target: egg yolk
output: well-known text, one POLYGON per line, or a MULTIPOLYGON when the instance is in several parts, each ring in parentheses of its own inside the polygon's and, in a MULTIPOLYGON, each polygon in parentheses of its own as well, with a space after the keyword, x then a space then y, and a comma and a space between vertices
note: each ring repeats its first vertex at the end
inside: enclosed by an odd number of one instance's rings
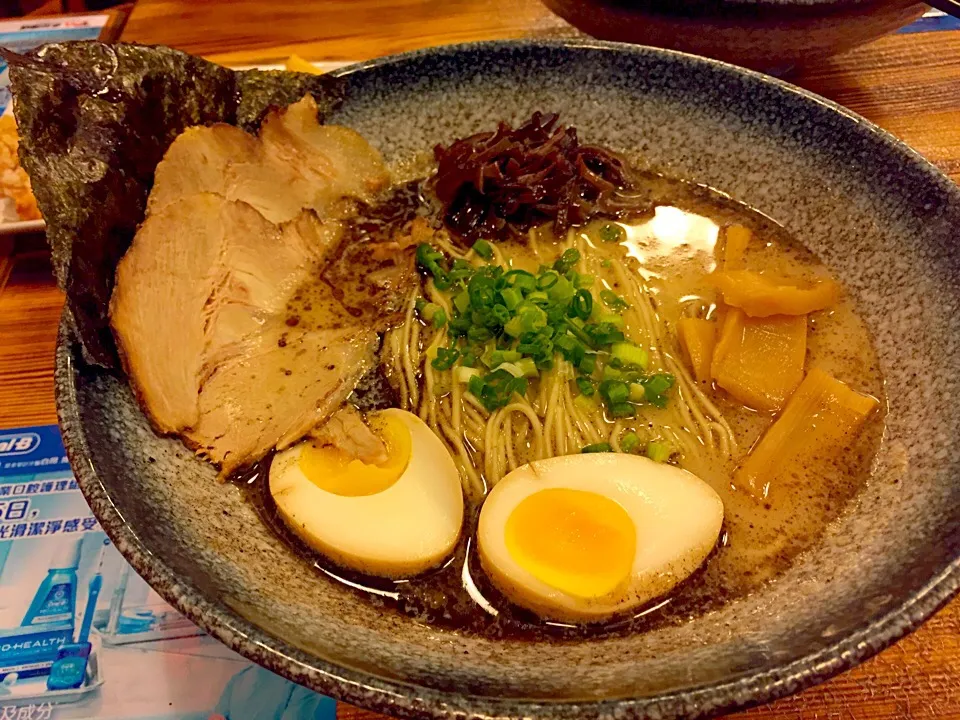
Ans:
POLYGON ((616 590, 630 574, 636 549, 636 530, 633 522, 624 508, 612 499, 593 492, 563 488, 550 488, 533 493, 517 504, 505 523, 505 540, 508 551, 515 561, 541 581, 563 592, 582 598, 602 597, 616 590))
POLYGON ((368 464, 332 446, 305 445, 299 459, 300 469, 309 480, 325 491, 342 496, 363 496, 376 494, 387 490, 403 475, 410 461, 412 442, 409 429, 396 417, 377 415, 369 417, 368 424, 386 445, 387 459, 380 464, 368 464))

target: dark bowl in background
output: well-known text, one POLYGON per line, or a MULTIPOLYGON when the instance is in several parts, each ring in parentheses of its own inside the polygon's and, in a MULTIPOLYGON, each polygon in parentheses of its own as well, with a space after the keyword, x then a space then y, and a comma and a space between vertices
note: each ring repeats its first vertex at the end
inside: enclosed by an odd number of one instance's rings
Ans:
POLYGON ((909 0, 542 0, 547 7, 579 29, 599 39, 649 45, 698 54, 769 72, 782 72, 810 61, 842 52, 900 28, 922 15, 928 5, 909 0))

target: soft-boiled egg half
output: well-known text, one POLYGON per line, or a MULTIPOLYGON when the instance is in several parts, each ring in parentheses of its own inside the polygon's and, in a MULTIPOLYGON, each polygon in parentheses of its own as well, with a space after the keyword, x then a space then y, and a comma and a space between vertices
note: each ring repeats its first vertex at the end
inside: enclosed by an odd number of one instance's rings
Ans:
POLYGON ((488 495, 480 513, 477 542, 482 565, 489 578, 511 601, 547 619, 575 622, 597 621, 628 610, 664 594, 697 569, 714 548, 723 522, 723 503, 715 491, 698 477, 677 467, 626 454, 602 453, 556 457, 524 465, 505 476, 488 495))
POLYGON ((305 441, 275 456, 269 472, 269 491, 285 524, 309 546, 344 567, 372 575, 391 578, 411 577, 441 564, 456 545, 461 529, 464 509, 461 482, 457 467, 443 443, 423 421, 407 411, 391 409, 368 414, 369 427, 383 439, 388 459, 378 464, 367 464, 335 448, 305 441))

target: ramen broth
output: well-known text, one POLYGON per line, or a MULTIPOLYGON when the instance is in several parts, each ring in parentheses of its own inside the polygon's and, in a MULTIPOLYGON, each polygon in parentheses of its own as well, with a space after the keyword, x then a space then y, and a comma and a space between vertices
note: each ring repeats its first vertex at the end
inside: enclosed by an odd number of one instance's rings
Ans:
MULTIPOLYGON (((725 521, 717 546, 699 570, 669 593, 626 617, 617 617, 599 625, 580 626, 546 622, 507 601, 480 572, 474 536, 483 494, 466 492, 466 518, 457 551, 441 568, 409 580, 392 581, 360 575, 337 567, 305 546, 281 521, 264 482, 269 457, 238 480, 268 525, 320 572, 383 606, 447 628, 500 637, 578 637, 584 634, 625 633, 683 621, 747 594, 787 569, 800 553, 812 547, 867 481, 882 438, 882 410, 867 422, 846 452, 829 458, 813 458, 791 478, 771 488, 759 499, 734 485, 732 472, 770 424, 775 414, 750 410, 717 387, 700 383, 700 388, 728 422, 736 447, 727 458, 718 452, 676 452, 670 460, 708 483, 722 497, 725 521)), ((718 311, 715 291, 705 276, 715 269, 724 227, 735 223, 748 227, 754 235, 743 260, 748 269, 790 277, 830 276, 828 271, 810 251, 771 220, 710 190, 656 177, 650 180, 651 210, 619 222, 623 242, 607 243, 597 240, 599 229, 610 220, 595 220, 572 231, 589 265, 608 261, 642 277, 652 297, 652 306, 667 330, 663 353, 683 363, 675 327, 682 316, 713 317, 718 311)), ((806 367, 818 366, 859 391, 883 401, 883 383, 871 337, 846 296, 831 308, 808 316, 806 367)), ((533 271, 541 264, 554 261, 570 238, 555 238, 548 227, 540 227, 528 237, 497 242, 497 252, 513 267, 533 271)), ((386 378, 382 366, 353 396, 362 411, 400 404, 395 378, 386 378)), ((623 429, 644 432, 643 424, 676 423, 675 416, 652 408, 640 418, 623 423, 623 429)), ((405 190, 406 201, 423 203, 422 196, 405 190)), ((682 426, 672 431, 690 435, 685 441, 702 442, 682 426)), ((608 288, 616 293, 622 289, 613 281, 608 288)), ((420 214, 433 212, 421 203, 420 214)))

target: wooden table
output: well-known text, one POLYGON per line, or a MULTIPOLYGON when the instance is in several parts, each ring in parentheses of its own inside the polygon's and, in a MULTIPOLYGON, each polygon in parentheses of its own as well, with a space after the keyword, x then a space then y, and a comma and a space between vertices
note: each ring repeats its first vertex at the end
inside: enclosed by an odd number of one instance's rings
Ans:
MULTIPOLYGON (((310 60, 355 60, 436 44, 496 38, 559 36, 575 32, 533 0, 293 0, 223 0, 139 0, 123 34, 123 40, 167 44, 226 63, 265 63, 296 53, 310 60)), ((955 179, 960 181, 960 31, 892 36, 810 68, 791 80, 845 105, 903 138, 955 179)), ((930 620, 923 628, 858 668, 799 695, 736 716, 785 720, 960 720, 960 601, 956 601, 930 620)), ((55 422, 52 383, 52 356, 62 296, 53 284, 46 255, 27 239, 15 259, 7 288, 0 296, 0 427, 55 422)), ((340 717, 373 720, 372 714, 341 704, 340 717)))

